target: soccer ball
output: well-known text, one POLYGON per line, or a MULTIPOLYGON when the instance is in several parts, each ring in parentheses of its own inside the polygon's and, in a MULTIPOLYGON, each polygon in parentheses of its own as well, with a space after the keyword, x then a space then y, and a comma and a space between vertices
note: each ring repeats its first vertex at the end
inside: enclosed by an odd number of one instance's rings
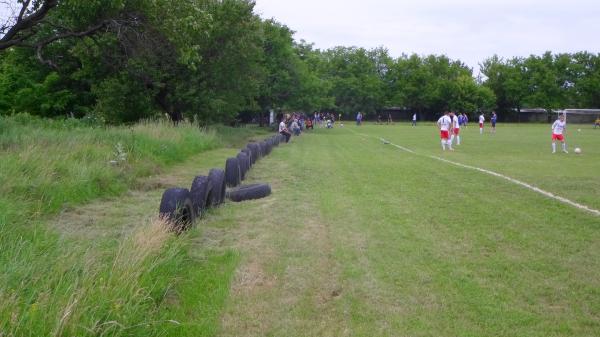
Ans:
POLYGON ((574 152, 577 154, 581 154, 581 152, 582 152, 580 148, 578 148, 578 147, 574 149, 574 152))
POLYGON ((577 129, 578 132, 581 132, 581 129, 577 129))

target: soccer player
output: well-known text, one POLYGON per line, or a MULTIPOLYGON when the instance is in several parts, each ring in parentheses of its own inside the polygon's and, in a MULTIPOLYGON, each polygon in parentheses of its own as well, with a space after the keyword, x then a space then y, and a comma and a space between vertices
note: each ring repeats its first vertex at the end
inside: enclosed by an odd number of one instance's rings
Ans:
POLYGON ((449 149, 449 150, 453 151, 452 144, 448 141, 449 137, 449 132, 451 131, 452 127, 452 121, 450 117, 449 118, 449 113, 446 111, 443 116, 438 119, 437 124, 440 130, 441 143, 443 151, 447 150, 446 149, 446 145, 448 145, 449 149))
POLYGON ((452 144, 455 138, 457 140, 456 145, 460 145, 460 134, 459 136, 460 130, 460 120, 463 119, 459 116, 461 115, 457 116, 454 112, 450 112, 450 116, 452 120, 452 133, 450 137, 450 144, 452 144))
POLYGON ((564 153, 568 153, 567 149, 566 148, 566 144, 564 138, 564 133, 566 129, 566 125, 565 118, 564 114, 560 114, 562 115, 559 115, 559 119, 554 122, 552 126, 552 153, 556 153, 556 140, 557 140, 561 141, 562 145, 562 150, 564 153))
POLYGON ((412 125, 413 127, 417 125, 416 123, 417 121, 417 115, 415 112, 412 117, 412 125))
POLYGON ((363 116, 361 112, 358 112, 356 116, 356 122, 357 126, 360 126, 362 122, 363 116))
POLYGON ((481 113, 479 117, 479 124, 480 130, 480 134, 483 134, 483 130, 484 126, 485 118, 483 113, 481 113))
POLYGON ((496 133, 496 127, 497 115, 493 110, 491 120, 492 129, 491 132, 494 133, 496 133))

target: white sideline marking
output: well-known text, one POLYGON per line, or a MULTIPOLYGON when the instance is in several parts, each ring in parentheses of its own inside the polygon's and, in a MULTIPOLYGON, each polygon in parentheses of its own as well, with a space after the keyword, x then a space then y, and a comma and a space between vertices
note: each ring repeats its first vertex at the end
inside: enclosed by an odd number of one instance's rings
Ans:
POLYGON ((442 158, 434 156, 428 156, 431 158, 435 159, 457 166, 489 174, 506 180, 515 184, 519 185, 548 197, 559 201, 566 204, 570 205, 579 209, 587 211, 597 216, 600 216, 600 211, 591 208, 585 205, 578 203, 544 190, 532 185, 507 176, 501 174, 496 172, 473 166, 463 164, 455 162, 442 158))
MULTIPOLYGON (((591 213, 597 216, 600 216, 600 211, 578 203, 563 197, 554 194, 527 183, 518 180, 501 174, 496 172, 473 166, 463 164, 435 156, 427 156, 427 157, 460 167, 485 173, 508 181, 521 186, 550 198, 554 199, 560 202, 591 213)), ((390 142, 389 144, 404 151, 417 155, 420 155, 412 150, 390 142)), ((379 138, 383 142, 387 141, 384 138, 379 138)))

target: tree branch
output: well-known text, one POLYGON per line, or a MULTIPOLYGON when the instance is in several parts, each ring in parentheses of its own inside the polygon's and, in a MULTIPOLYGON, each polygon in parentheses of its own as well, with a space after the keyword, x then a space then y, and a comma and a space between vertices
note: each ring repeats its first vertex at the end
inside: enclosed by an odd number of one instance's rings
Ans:
POLYGON ((23 17, 30 2, 30 0, 24 2, 16 22, 6 33, 0 40, 0 50, 6 49, 23 42, 25 38, 16 36, 21 32, 31 28, 43 21, 50 10, 58 5, 58 0, 45 0, 42 5, 38 10, 27 16, 23 17))
POLYGON ((30 0, 26 0, 22 5, 22 6, 21 10, 16 20, 16 23, 22 22, 23 16, 28 7, 30 3, 30 0))
POLYGON ((48 45, 58 40, 74 37, 81 37, 88 36, 93 34, 107 25, 108 21, 104 21, 83 31, 79 32, 68 32, 62 33, 41 41, 32 46, 36 49, 36 56, 39 61, 43 64, 47 65, 54 69, 58 69, 58 67, 55 63, 50 60, 44 58, 42 52, 43 48, 48 45))

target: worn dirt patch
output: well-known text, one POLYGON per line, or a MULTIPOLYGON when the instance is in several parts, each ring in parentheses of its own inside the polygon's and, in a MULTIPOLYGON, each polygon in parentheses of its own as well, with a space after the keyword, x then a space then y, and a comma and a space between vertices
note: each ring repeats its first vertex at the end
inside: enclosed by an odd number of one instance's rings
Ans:
POLYGON ((268 275, 261 264, 256 261, 251 261, 237 270, 235 281, 232 287, 232 291, 234 295, 238 295, 242 293, 251 293, 259 291, 268 291, 268 289, 274 287, 277 282, 277 277, 273 275, 268 275))

